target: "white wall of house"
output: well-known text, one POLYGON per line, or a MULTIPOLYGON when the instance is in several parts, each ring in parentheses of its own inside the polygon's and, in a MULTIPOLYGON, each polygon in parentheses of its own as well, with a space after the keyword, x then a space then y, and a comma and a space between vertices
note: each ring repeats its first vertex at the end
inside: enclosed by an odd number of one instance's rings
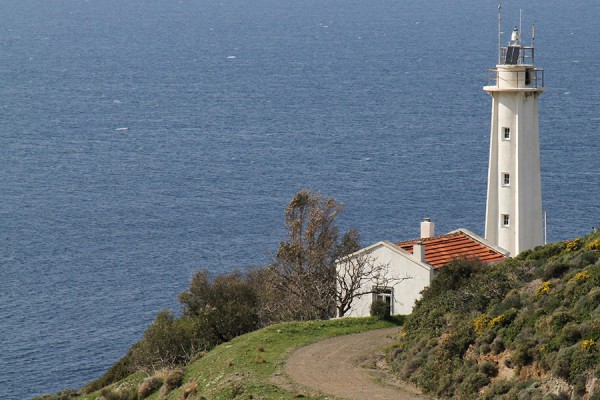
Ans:
MULTIPOLYGON (((393 293, 392 314, 410 314, 416 300, 421 297, 420 292, 431 283, 433 272, 433 267, 411 254, 389 242, 381 242, 355 253, 356 258, 367 252, 374 263, 388 265, 387 277, 391 279, 410 278, 388 284, 393 293)), ((369 293, 354 299, 352 306, 345 316, 370 316, 370 308, 373 301, 373 295, 369 293)), ((371 289, 374 285, 370 280, 363 280, 361 287, 371 289)), ((349 264, 342 262, 338 263, 338 268, 345 268, 349 264)))

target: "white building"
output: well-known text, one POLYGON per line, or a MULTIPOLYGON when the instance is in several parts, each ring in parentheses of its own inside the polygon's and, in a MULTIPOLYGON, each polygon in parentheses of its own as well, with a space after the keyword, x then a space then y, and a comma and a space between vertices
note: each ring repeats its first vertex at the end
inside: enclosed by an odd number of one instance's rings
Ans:
POLYGON ((485 232, 486 239, 509 251, 512 257, 525 250, 544 244, 544 234, 543 230, 540 163, 538 115, 538 98, 544 90, 543 71, 534 66, 533 32, 531 46, 522 46, 517 28, 514 29, 509 46, 499 49, 499 62, 494 69, 490 70, 490 84, 483 89, 492 96, 491 128, 485 232))
POLYGON ((443 235, 434 236, 434 223, 427 219, 421 223, 421 237, 417 239, 396 243, 385 241, 380 242, 359 251, 338 262, 337 268, 340 275, 357 264, 351 261, 366 257, 374 265, 380 265, 385 266, 385 276, 380 279, 364 278, 360 283, 361 291, 368 292, 354 299, 349 310, 343 316, 369 316, 371 304, 378 299, 386 301, 390 307, 391 314, 411 314, 415 301, 421 297, 421 291, 430 284, 437 270, 453 259, 461 257, 476 258, 490 264, 504 260, 507 255, 506 251, 490 243, 483 238, 465 229, 459 229, 443 235))

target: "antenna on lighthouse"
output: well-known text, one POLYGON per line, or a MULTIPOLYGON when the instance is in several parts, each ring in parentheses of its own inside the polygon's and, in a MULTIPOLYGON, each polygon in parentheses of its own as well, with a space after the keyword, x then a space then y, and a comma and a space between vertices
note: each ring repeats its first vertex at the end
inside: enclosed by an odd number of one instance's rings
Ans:
POLYGON ((544 244, 547 244, 547 212, 544 212, 544 244))
POLYGON ((520 9, 519 12, 519 32, 523 32, 522 29, 522 9, 520 9))
POLYGON ((497 65, 501 64, 501 33, 502 7, 501 0, 499 0, 498 5, 498 61, 497 65))
POLYGON ((535 53, 535 48, 534 44, 535 38, 535 24, 532 24, 531 42, 531 46, 532 50, 531 51, 532 65, 535 65, 534 55, 535 53))

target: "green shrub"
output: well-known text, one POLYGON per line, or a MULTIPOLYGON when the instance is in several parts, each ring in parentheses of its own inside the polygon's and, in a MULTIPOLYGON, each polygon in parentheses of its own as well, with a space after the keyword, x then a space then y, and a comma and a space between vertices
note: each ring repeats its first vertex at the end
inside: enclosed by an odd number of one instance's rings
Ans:
POLYGON ((593 314, 594 312, 600 304, 599 297, 600 299, 600 288, 594 288, 585 296, 581 296, 578 300, 573 307, 573 312, 576 316, 580 317, 586 317, 593 314))
POLYGON ((569 270, 569 265, 559 261, 554 261, 547 263, 545 267, 542 275, 543 279, 547 281, 553 278, 560 278, 565 272, 569 270))
POLYGON ((552 327, 553 327, 555 331, 560 331, 567 323, 572 322, 574 318, 571 312, 567 311, 556 311, 556 312, 552 314, 551 319, 552 327))
POLYGON ((573 384, 576 384, 578 377, 584 374, 588 371, 600 365, 600 358, 597 350, 584 350, 576 346, 571 358, 570 372, 568 381, 573 384))
POLYGON ((483 363, 479 365, 479 371, 488 377, 494 377, 498 375, 498 367, 495 363, 488 361, 484 361, 483 363))
POLYGON ((478 349, 478 353, 483 355, 487 354, 491 352, 491 347, 489 344, 485 343, 484 343, 480 345, 478 349))
POLYGON ((574 386, 573 384, 574 393, 580 396, 584 395, 586 392, 586 382, 587 380, 585 375, 581 374, 578 375, 573 378, 574 382, 574 386))
POLYGON ((583 268, 589 265, 593 265, 600 257, 600 253, 596 251, 582 251, 575 256, 571 261, 570 264, 572 268, 583 268))
POLYGON ((475 398, 478 393, 480 389, 486 386, 490 383, 490 378, 482 373, 478 372, 469 376, 460 384, 458 388, 458 392, 463 398, 468 399, 475 398))
POLYGON ((571 345, 577 342, 581 339, 581 333, 580 329, 579 324, 575 323, 567 323, 560 332, 558 338, 561 345, 571 345))
POLYGON ((502 314, 510 310, 514 310, 514 314, 516 315, 518 309, 522 308, 523 304, 519 292, 515 290, 511 290, 501 302, 492 309, 492 315, 497 315, 502 314))
POLYGON ((401 379, 405 380, 409 380, 413 374, 417 369, 419 366, 419 364, 417 360, 413 358, 405 362, 402 367, 399 371, 399 375, 401 379))
POLYGON ((585 340, 591 340, 596 343, 596 348, 600 350, 600 319, 596 320, 590 321, 585 321, 580 324, 580 331, 585 340))
POLYGON ((390 317, 390 307, 388 303, 382 300, 376 300, 371 304, 370 311, 370 315, 378 317, 380 319, 386 319, 390 317))
POLYGON ((219 343, 228 341, 242 334, 258 329, 261 325, 259 317, 259 298, 255 287, 248 278, 238 271, 216 277, 211 282, 208 271, 202 269, 194 275, 190 284, 189 291, 184 292, 180 295, 179 299, 183 306, 184 315, 192 318, 196 317, 204 321, 202 334, 208 342, 215 342, 219 343))
POLYGON ((566 244, 562 242, 557 242, 540 247, 536 247, 535 249, 525 251, 520 253, 515 259, 525 261, 532 260, 546 260, 551 258, 557 256, 565 250, 566 244))
POLYGON ((452 292, 451 291, 460 289, 463 285, 469 283, 471 277, 481 272, 485 266, 479 260, 459 258, 453 260, 442 268, 440 269, 436 278, 432 283, 430 291, 439 294, 452 292))
POLYGON ((499 380, 494 382, 486 392, 484 396, 484 400, 493 400, 498 399, 502 395, 507 393, 514 387, 514 383, 509 381, 503 380, 499 380))
POLYGON ((501 336, 497 336, 493 341, 490 346, 491 351, 494 355, 498 355, 499 354, 505 350, 505 345, 503 340, 501 336))
POLYGON ((164 309, 157 316, 155 320, 146 331, 141 341, 132 350, 132 359, 137 369, 148 371, 154 371, 179 365, 184 364, 199 350, 215 345, 206 339, 202 334, 203 321, 188 317, 176 318, 174 314, 164 309))
POLYGON ((391 315, 387 320, 399 326, 402 326, 404 323, 406 319, 406 315, 403 315, 398 314, 394 315, 391 315))
POLYGON ((519 367, 524 366, 530 364, 533 360, 533 356, 530 348, 523 346, 519 345, 516 349, 512 351, 511 357, 511 361, 513 365, 519 367))
POLYGON ((552 373, 556 376, 568 380, 570 375, 571 369, 571 359, 575 350, 572 346, 567 348, 562 348, 559 350, 553 365, 552 368, 552 373))

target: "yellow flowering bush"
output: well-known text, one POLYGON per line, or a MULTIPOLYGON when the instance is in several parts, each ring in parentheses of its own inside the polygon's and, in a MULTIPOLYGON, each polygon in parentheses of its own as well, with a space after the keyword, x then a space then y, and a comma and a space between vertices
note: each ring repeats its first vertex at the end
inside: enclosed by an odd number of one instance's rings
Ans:
POLYGON ((488 323, 488 327, 492 327, 503 324, 505 322, 506 318, 507 317, 503 314, 501 315, 500 315, 491 319, 488 323))
POLYGON ((545 353, 547 349, 547 345, 545 344, 543 344, 539 346, 538 349, 540 353, 545 353))
POLYGON ((600 239, 597 239, 590 242, 586 245, 586 249, 591 250, 599 251, 600 249, 600 239))
POLYGON ((494 326, 502 325, 510 319, 505 315, 507 314, 502 314, 496 317, 492 318, 485 314, 481 314, 472 321, 474 329, 477 335, 480 335, 484 333, 486 329, 496 327, 494 326))
POLYGON ((566 250, 567 252, 571 252, 579 250, 582 246, 582 242, 580 238, 577 238, 567 243, 566 250))
POLYGON ((474 329, 477 335, 479 335, 483 334, 486 329, 487 329, 489 325, 490 319, 486 314, 481 314, 472 321, 473 323, 474 329))
POLYGON ((597 342, 592 339, 586 339, 581 342, 580 347, 581 350, 588 351, 594 348, 597 342))
POLYGON ((550 293, 552 287, 552 283, 548 281, 544 282, 543 282, 541 286, 538 288, 537 293, 538 296, 550 293))
POLYGON ((581 271, 583 272, 578 272, 574 277, 575 280, 578 281, 582 281, 587 279, 591 276, 589 272, 585 271, 581 271))

